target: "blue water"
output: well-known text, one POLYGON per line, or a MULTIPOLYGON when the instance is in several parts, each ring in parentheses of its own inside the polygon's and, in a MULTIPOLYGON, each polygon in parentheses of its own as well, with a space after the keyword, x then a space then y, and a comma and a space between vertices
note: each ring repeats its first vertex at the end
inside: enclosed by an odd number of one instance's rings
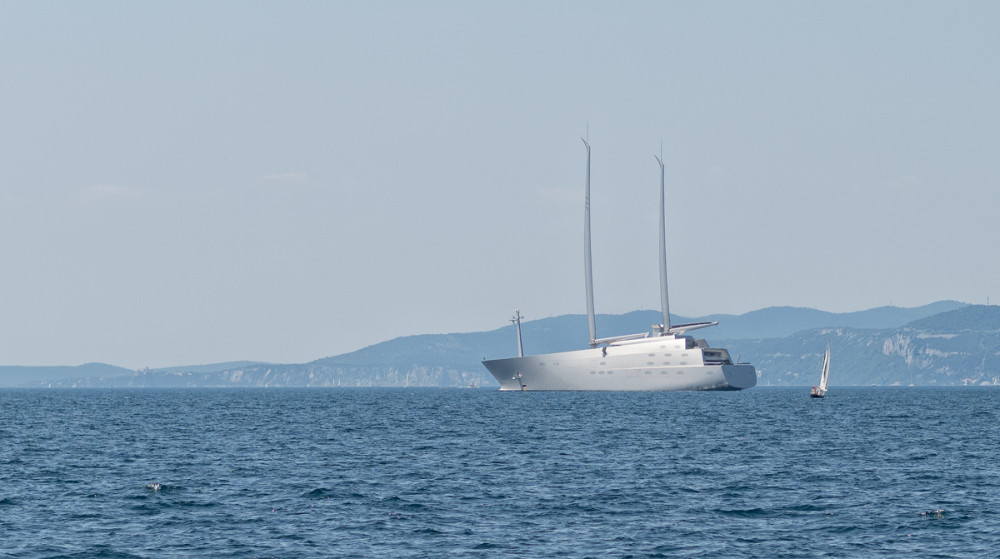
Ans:
POLYGON ((1000 480, 997 463, 999 389, 834 388, 824 401, 807 398, 808 388, 757 388, 740 393, 502 393, 491 390, 379 389, 322 390, 0 390, 0 557, 283 557, 502 557, 997 557, 1000 553, 1000 480))

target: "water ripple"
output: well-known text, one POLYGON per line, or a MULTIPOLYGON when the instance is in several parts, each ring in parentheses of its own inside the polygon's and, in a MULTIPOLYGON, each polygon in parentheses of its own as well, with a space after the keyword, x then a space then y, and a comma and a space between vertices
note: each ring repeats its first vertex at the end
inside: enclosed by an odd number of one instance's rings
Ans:
POLYGON ((999 547, 1000 483, 994 470, 997 391, 985 389, 839 389, 817 405, 802 390, 761 388, 739 393, 667 394, 505 393, 486 390, 13 390, 0 392, 0 558, 113 557, 422 557, 446 555, 457 558, 584 557, 988 557, 999 547))

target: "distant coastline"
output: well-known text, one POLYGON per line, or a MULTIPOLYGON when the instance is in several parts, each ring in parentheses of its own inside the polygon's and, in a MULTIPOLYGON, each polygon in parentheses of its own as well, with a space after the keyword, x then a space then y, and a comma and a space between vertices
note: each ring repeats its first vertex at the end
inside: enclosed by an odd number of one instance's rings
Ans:
MULTIPOLYGON (((678 323, 717 319, 719 326, 702 331, 705 338, 730 347, 730 351, 757 365, 760 386, 805 386, 812 383, 827 341, 834 346, 836 355, 832 385, 963 386, 1000 384, 1000 307, 942 301, 915 308, 882 307, 851 313, 830 313, 807 308, 773 307, 738 315, 712 315, 704 317, 675 317, 678 323)), ((126 388, 193 387, 494 387, 497 382, 482 368, 481 359, 509 356, 515 351, 512 325, 486 332, 406 336, 375 344, 354 352, 300 364, 274 364, 244 361, 136 370, 99 363, 56 367, 0 366, 0 387, 126 388)), ((525 353, 539 353, 579 349, 588 329, 583 315, 565 315, 523 323, 525 353)), ((642 331, 657 320, 657 311, 636 311, 619 315, 597 315, 602 329, 608 333, 642 331)))

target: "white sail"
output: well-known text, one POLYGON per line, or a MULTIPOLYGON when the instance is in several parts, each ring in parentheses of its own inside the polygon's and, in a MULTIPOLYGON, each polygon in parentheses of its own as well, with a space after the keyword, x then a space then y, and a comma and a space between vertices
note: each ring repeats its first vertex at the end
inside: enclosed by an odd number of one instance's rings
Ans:
POLYGON ((825 354, 822 367, 821 380, 818 388, 824 393, 827 391, 828 387, 829 374, 831 355, 830 345, 828 343, 825 354))

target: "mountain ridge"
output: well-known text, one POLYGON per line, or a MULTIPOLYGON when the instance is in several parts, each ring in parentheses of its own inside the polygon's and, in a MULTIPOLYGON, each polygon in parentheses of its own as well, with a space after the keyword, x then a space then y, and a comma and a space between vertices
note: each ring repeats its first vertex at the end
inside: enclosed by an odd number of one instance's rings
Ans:
MULTIPOLYGON (((915 308, 883 307, 848 313, 833 313, 800 307, 771 307, 739 315, 720 314, 693 318, 672 315, 672 324, 719 319, 720 325, 701 331, 716 346, 726 348, 757 366, 761 385, 811 383, 809 362, 829 341, 836 346, 831 384, 908 384, 916 370, 917 380, 925 384, 949 384, 990 383, 1000 370, 994 376, 991 358, 971 364, 976 344, 988 353, 1000 328, 1000 317, 993 307, 975 306, 953 301, 941 301, 915 308), (926 342, 937 339, 951 340, 953 347, 926 342), (850 366, 850 372, 837 370, 837 363, 850 366), (977 377, 960 377, 964 368, 977 377), (925 369, 933 364, 941 374, 925 369)), ((133 371, 105 364, 57 368, 53 375, 33 367, 0 367, 0 384, 7 386, 228 387, 237 386, 492 386, 496 382, 481 365, 482 359, 513 356, 517 350, 513 324, 489 331, 441 334, 419 334, 386 340, 354 351, 301 364, 235 362, 133 371)), ((521 323, 525 354, 575 350, 586 346, 587 330, 585 315, 564 315, 521 323)), ((603 336, 644 332, 661 317, 658 311, 645 310, 615 315, 597 315, 598 327, 603 336)))

